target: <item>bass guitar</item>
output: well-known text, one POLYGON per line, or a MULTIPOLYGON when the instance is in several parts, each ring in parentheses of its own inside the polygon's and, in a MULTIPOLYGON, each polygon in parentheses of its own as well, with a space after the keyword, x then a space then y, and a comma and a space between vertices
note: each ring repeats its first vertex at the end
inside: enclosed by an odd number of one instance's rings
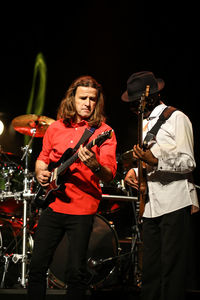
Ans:
MULTIPOLYGON (((139 221, 140 221, 143 215, 146 200, 147 192, 147 187, 145 169, 143 166, 144 165, 142 161, 140 160, 138 160, 138 192, 139 212, 139 221)), ((145 93, 141 96, 139 109, 138 112, 138 143, 140 148, 143 148, 143 117, 146 106, 146 98, 148 97, 149 93, 150 86, 148 85, 147 84, 145 93)))
MULTIPOLYGON (((59 199, 63 197, 63 199, 66 203, 67 201, 66 197, 63 191, 64 188, 65 190, 64 181, 64 176, 66 179, 66 173, 69 168, 78 158, 78 152, 77 152, 72 155, 73 149, 69 148, 68 150, 69 156, 66 155, 66 151, 63 155, 59 160, 60 164, 58 166, 58 162, 53 163, 52 161, 49 165, 48 169, 51 173, 49 184, 47 187, 43 187, 40 185, 37 191, 33 201, 33 205, 39 208, 43 208, 47 207, 50 203, 54 201, 55 199, 56 194, 59 195, 59 199)), ((113 130, 108 130, 110 131, 103 132, 102 134, 98 135, 98 137, 87 144, 86 147, 89 151, 93 146, 97 145, 99 148, 103 142, 108 139, 112 137, 113 130)))

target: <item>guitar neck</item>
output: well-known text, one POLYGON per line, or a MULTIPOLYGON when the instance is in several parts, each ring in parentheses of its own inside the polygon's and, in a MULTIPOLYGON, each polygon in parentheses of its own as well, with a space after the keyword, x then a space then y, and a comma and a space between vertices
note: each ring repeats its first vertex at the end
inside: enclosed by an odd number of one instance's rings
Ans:
POLYGON ((143 113, 140 113, 138 116, 138 143, 140 147, 141 148, 143 144, 143 113))
MULTIPOLYGON (((146 180, 143 173, 143 164, 141 160, 138 160, 138 198, 140 206, 139 209, 139 216, 142 217, 144 211, 146 194, 146 180)), ((150 87, 148 84, 146 87, 146 93, 141 96, 141 100, 139 112, 138 117, 138 143, 141 149, 142 147, 143 149, 143 119, 146 103, 146 97, 148 97, 150 87)))
MULTIPOLYGON (((73 164, 78 158, 78 154, 77 152, 73 155, 58 167, 57 172, 58 177, 61 174, 66 170, 68 170, 66 169, 70 167, 69 166, 73 164)), ((86 148, 90 150, 95 144, 95 140, 92 141, 86 145, 86 148)))
MULTIPOLYGON (((142 148, 143 142, 143 113, 140 113, 138 116, 138 143, 140 147, 141 148, 142 148)), ((143 177, 142 168, 142 161, 140 160, 138 160, 138 175, 139 187, 140 185, 143 177)))

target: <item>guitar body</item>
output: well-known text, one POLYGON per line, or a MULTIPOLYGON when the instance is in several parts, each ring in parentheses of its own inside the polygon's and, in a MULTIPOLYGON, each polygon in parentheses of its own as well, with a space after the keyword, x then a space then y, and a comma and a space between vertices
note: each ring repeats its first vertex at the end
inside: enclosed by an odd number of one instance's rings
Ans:
POLYGON ((58 176, 57 173, 57 168, 52 172, 51 177, 51 179, 48 186, 46 187, 44 187, 40 186, 36 194, 34 201, 38 208, 39 207, 44 208, 48 206, 51 203, 55 201, 55 200, 56 195, 60 199, 65 202, 69 202, 69 201, 66 196, 64 190, 65 190, 64 179, 65 178, 64 175, 66 175, 67 171, 67 170, 58 176))
POLYGON ((50 203, 54 202, 55 198, 55 196, 54 195, 50 193, 46 193, 46 190, 41 186, 40 186, 35 196, 33 205, 39 208, 43 208, 43 209, 47 207, 50 203))
POLYGON ((64 183, 61 183, 61 181, 58 185, 58 178, 52 180, 47 187, 48 188, 42 188, 44 187, 40 186, 36 194, 34 201, 37 207, 45 208, 46 207, 51 203, 55 201, 55 197, 57 196, 62 200, 65 202, 69 202, 64 192, 65 187, 64 183), (63 188, 63 192, 62 190, 63 188))

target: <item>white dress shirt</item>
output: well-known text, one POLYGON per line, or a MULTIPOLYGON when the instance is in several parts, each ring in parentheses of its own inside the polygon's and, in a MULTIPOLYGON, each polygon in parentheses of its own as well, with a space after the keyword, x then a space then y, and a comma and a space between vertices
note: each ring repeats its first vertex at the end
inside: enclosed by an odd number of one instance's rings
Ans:
MULTIPOLYGON (((188 117, 182 111, 176 110, 171 116, 160 128, 150 148, 153 154, 158 160, 158 166, 156 167, 147 166, 147 176, 149 200, 145 206, 144 217, 157 217, 188 206, 199 207, 196 190, 192 178, 192 172, 196 166, 193 149, 193 132, 192 125, 188 117)), ((166 108, 166 104, 159 104, 152 112, 148 119, 144 119, 144 129, 146 126, 146 132, 144 132, 143 137, 145 137, 146 133, 154 126, 163 110, 166 108)))

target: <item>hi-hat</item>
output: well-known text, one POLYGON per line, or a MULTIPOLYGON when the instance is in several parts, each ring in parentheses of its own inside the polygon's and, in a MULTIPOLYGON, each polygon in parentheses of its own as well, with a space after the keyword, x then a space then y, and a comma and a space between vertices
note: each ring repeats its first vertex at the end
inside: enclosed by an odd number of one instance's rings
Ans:
POLYGON ((43 137, 49 125, 53 123, 55 120, 45 116, 43 116, 32 114, 28 114, 26 115, 22 115, 17 117, 12 120, 12 125, 15 130, 23 134, 36 137, 43 137), (35 135, 34 133, 35 131, 35 135))

